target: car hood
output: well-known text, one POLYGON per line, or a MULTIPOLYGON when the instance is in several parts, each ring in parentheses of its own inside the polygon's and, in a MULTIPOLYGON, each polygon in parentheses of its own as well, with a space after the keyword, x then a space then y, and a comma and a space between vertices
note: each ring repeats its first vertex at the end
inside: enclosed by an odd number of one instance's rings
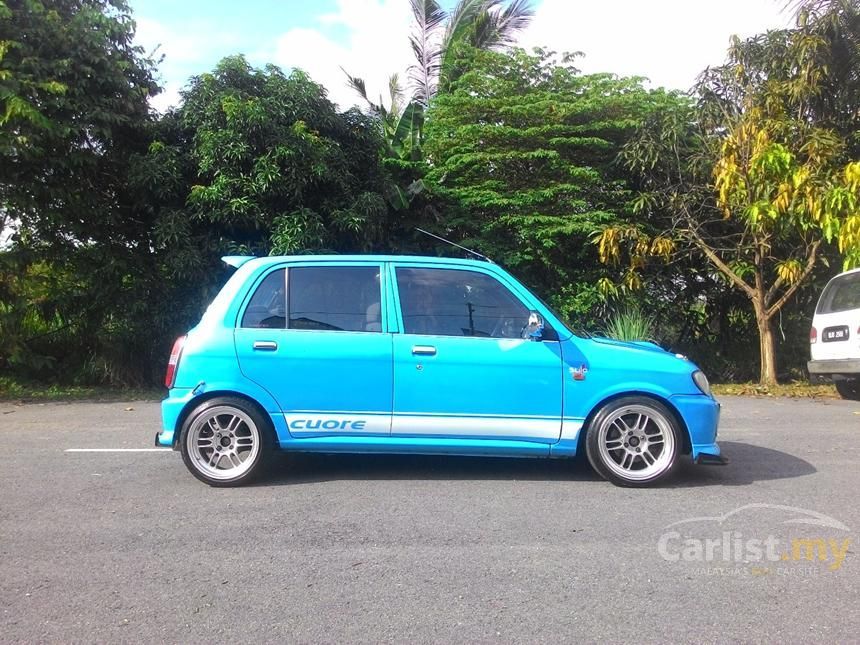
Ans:
POLYGON ((631 369, 640 368, 651 371, 656 370, 666 370, 674 372, 685 372, 697 369, 695 365, 684 356, 664 349, 655 343, 648 341, 623 341, 600 337, 593 337, 587 340, 591 349, 583 348, 590 361, 612 365, 623 364, 631 369))
POLYGON ((601 337, 591 337, 591 341, 600 345, 605 345, 624 348, 643 350, 663 354, 671 354, 653 341, 624 341, 601 337))

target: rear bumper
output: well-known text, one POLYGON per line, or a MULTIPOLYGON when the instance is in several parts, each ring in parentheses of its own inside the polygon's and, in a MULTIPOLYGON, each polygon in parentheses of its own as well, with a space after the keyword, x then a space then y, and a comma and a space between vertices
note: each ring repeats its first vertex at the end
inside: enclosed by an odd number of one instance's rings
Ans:
POLYGON ((175 439, 179 416, 186 405, 194 397, 192 389, 188 388, 175 388, 169 391, 168 398, 163 400, 161 405, 162 417, 162 429, 155 437, 155 446, 176 447, 175 439))
POLYGON ((818 377, 849 376, 856 376, 860 375, 860 359, 834 359, 832 360, 810 360, 807 365, 810 375, 818 377))

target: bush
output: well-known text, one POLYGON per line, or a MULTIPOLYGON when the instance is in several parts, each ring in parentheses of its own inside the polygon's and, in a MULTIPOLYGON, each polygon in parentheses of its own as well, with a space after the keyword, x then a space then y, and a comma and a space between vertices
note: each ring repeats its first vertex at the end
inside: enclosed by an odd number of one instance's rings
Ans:
POLYGON ((646 340, 655 341, 656 321, 654 317, 646 314, 640 309, 636 307, 628 307, 613 314, 604 329, 606 336, 614 339, 627 341, 646 340))

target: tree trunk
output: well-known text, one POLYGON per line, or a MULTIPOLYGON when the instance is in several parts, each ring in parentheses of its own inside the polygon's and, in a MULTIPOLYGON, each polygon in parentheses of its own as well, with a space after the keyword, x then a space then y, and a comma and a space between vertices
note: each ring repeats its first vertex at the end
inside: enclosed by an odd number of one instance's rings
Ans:
POLYGON ((765 313, 757 310, 756 315, 759 335, 760 347, 760 384, 765 385, 775 385, 777 381, 775 343, 770 319, 766 317, 765 313))

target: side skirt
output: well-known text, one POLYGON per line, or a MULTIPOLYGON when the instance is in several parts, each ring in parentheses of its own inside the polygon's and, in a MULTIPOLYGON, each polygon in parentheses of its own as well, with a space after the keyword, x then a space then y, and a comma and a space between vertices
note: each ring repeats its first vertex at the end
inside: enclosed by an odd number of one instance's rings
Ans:
POLYGON ((324 436, 279 442, 280 448, 285 451, 328 453, 377 453, 478 456, 521 457, 550 457, 550 444, 519 440, 485 439, 462 439, 446 437, 418 437, 324 436))

